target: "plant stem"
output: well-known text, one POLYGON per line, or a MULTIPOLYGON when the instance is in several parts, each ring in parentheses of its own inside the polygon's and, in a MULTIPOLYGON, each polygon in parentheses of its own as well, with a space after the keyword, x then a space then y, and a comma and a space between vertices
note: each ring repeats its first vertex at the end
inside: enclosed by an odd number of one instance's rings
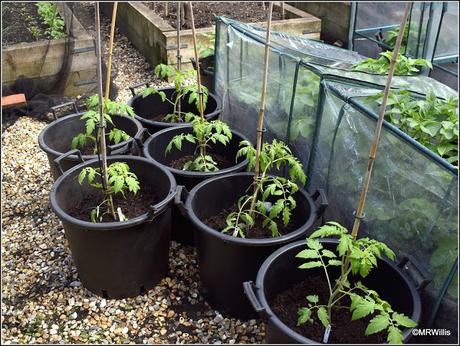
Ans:
POLYGON ((268 75, 268 70, 270 35, 271 20, 272 18, 273 2, 270 2, 269 5, 267 26, 266 35, 265 49, 264 56, 264 74, 262 84, 262 88, 259 111, 258 118, 258 122, 256 152, 255 164, 254 179, 255 189, 252 197, 251 208, 251 216, 255 215, 253 212, 257 198, 257 196, 260 190, 259 182, 260 160, 260 154, 262 146, 262 136, 264 119, 266 90, 268 75))
POLYGON ((100 128, 100 150, 102 165, 101 173, 103 182, 104 192, 108 198, 114 220, 116 220, 116 216, 112 197, 108 187, 107 164, 107 155, 106 148, 105 133, 104 104, 102 85, 102 73, 101 50, 100 24, 99 2, 96 2, 96 39, 98 63, 97 62, 98 83, 99 109, 100 119, 99 124, 100 128))

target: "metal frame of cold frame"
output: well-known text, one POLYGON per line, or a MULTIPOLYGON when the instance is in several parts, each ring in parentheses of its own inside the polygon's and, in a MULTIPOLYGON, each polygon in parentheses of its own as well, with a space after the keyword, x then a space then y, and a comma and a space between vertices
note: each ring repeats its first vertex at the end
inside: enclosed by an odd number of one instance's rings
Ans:
MULTIPOLYGON (((458 76, 458 72, 445 68, 442 64, 454 63, 458 63, 458 54, 436 55, 436 50, 438 46, 439 39, 444 17, 448 10, 449 2, 431 2, 427 5, 424 1, 415 5, 420 6, 421 16, 419 22, 423 22, 427 9, 428 11, 428 20, 426 26, 426 30, 425 37, 434 37, 434 44, 431 49, 429 46, 429 40, 425 40, 421 43, 421 37, 422 25, 419 24, 419 29, 417 34, 416 53, 412 54, 407 53, 407 45, 405 48, 404 55, 415 58, 423 58, 431 61, 433 66, 447 73, 456 77, 458 76), (435 14, 435 10, 441 6, 440 18, 437 27, 433 23, 435 14)), ((391 50, 392 47, 377 39, 370 35, 380 34, 393 29, 399 25, 395 24, 356 29, 356 25, 359 9, 358 2, 351 2, 350 17, 349 21, 348 50, 354 50, 354 42, 357 37, 370 41, 376 44, 380 47, 391 50)), ((433 70, 423 69, 422 73, 430 76, 433 70)), ((411 13, 411 19, 414 8, 413 3, 411 13)), ((410 25, 409 23, 409 41, 410 39, 410 25)))

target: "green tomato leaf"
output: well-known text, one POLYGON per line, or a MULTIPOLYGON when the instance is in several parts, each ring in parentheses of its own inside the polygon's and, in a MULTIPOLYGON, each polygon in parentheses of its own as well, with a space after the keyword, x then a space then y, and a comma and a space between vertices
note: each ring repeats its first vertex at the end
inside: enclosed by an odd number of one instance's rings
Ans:
POLYGON ((327 328, 328 327, 330 323, 329 322, 329 318, 326 310, 324 307, 320 307, 317 311, 317 313, 318 317, 324 326, 325 327, 327 328))
POLYGON ((367 327, 365 331, 366 336, 377 333, 385 329, 389 326, 389 316, 387 315, 378 315, 372 319, 367 327))

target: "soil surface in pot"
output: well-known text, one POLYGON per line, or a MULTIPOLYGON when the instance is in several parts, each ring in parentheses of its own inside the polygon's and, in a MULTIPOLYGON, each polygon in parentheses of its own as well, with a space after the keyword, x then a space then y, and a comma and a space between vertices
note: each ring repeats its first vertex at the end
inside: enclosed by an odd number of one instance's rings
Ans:
MULTIPOLYGON (((231 162, 225 157, 221 155, 217 154, 211 154, 213 153, 209 154, 214 160, 217 164, 217 166, 221 171, 221 169, 225 169, 231 167, 236 164, 231 162)), ((173 161, 168 165, 172 168, 182 170, 185 163, 189 161, 193 161, 198 155, 187 155, 185 156, 184 156, 179 159, 173 161)))
MULTIPOLYGON (((221 231, 227 226, 226 219, 228 215, 232 212, 237 212, 238 210, 237 206, 235 205, 231 207, 223 210, 221 212, 214 216, 207 218, 204 222, 206 225, 216 230, 221 231)), ((272 238, 272 234, 269 228, 263 226, 263 218, 256 216, 255 220, 255 224, 250 230, 246 230, 245 234, 246 238, 251 239, 261 239, 272 238)), ((294 215, 286 227, 281 220, 276 220, 277 225, 279 233, 283 235, 287 234, 297 229, 296 225, 298 224, 295 219, 294 215)), ((231 235, 231 233, 229 232, 225 234, 231 235)))
POLYGON ((2 47, 23 42, 33 42, 48 39, 45 33, 46 27, 42 22, 40 17, 38 14, 36 4, 35 2, 6 2, 2 4, 2 47))
MULTIPOLYGON (((163 118, 168 114, 146 114, 141 116, 142 118, 158 122, 171 123, 170 121, 164 121, 163 118)), ((180 123, 186 123, 184 122, 177 122, 180 123)))
MULTIPOLYGON (((201 28, 210 27, 215 24, 216 16, 222 16, 248 23, 263 22, 267 20, 267 11, 268 7, 264 8, 261 2, 193 2, 194 23, 196 28, 201 28)), ((177 22, 176 13, 177 7, 176 3, 168 2, 168 15, 165 14, 164 2, 142 2, 148 7, 165 20, 175 29, 177 22)), ((272 16, 272 20, 278 20, 282 19, 279 7, 274 7, 272 16)), ((183 25, 183 29, 191 29, 190 24, 186 20, 183 25)))
MULTIPOLYGON (((316 311, 312 315, 313 323, 307 322, 297 327, 298 310, 307 306, 306 296, 315 294, 319 296, 319 304, 327 304, 329 292, 326 280, 320 276, 312 276, 299 283, 296 284, 280 294, 276 296, 270 304, 271 308, 278 318, 290 328, 300 334, 315 341, 322 342, 325 329, 317 316, 316 311)), ((332 329, 329 338, 328 343, 363 344, 378 344, 386 342, 386 336, 384 332, 377 333, 369 336, 365 336, 365 331, 370 320, 375 316, 372 315, 358 320, 352 321, 351 317, 352 315, 348 309, 336 309, 332 311, 332 329)), ((350 302, 349 298, 344 298, 341 303, 342 306, 350 307, 350 302)))
MULTIPOLYGON (((145 213, 149 210, 149 206, 158 202, 159 198, 155 192, 153 187, 146 185, 142 186, 141 182, 141 188, 135 195, 131 192, 125 192, 126 198, 118 194, 113 196, 115 208, 120 207, 123 213, 129 220, 145 213)), ((93 209, 103 201, 104 197, 102 191, 98 190, 86 196, 79 204, 78 202, 69 212, 70 215, 80 220, 87 221, 91 221, 90 216, 91 210, 93 209)), ((105 214, 103 218, 102 222, 114 222, 113 217, 109 214, 105 214)))

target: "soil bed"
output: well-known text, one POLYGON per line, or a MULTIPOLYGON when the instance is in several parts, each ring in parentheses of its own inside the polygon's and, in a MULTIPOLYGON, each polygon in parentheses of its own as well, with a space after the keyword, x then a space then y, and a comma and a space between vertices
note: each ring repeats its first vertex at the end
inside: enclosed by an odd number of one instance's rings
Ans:
POLYGON ((45 34, 46 26, 42 24, 40 16, 38 14, 36 4, 35 2, 5 2, 2 6, 2 47, 23 42, 33 42, 48 39, 45 34))
MULTIPOLYGON (((118 194, 113 195, 114 204, 116 207, 120 207, 123 213, 129 220, 145 213, 149 210, 149 206, 157 202, 158 198, 154 190, 151 186, 141 186, 141 188, 135 195, 131 192, 125 192, 126 198, 118 194)), ((101 191, 95 191, 95 192, 87 196, 69 212, 70 215, 80 220, 86 221, 90 221, 90 214, 92 209, 93 209, 102 202, 104 197, 101 191)), ((110 213, 103 216, 103 222, 112 222, 114 221, 110 213)))
MULTIPOLYGON (((217 215, 207 218, 204 222, 206 225, 216 230, 221 231, 227 226, 226 219, 228 215, 232 212, 237 212, 238 210, 237 206, 235 205, 231 207, 223 210, 219 213, 217 215)), ((255 219, 255 225, 250 229, 245 231, 246 238, 251 239, 261 239, 272 238, 272 234, 270 230, 267 226, 263 226, 263 218, 256 216, 255 219)), ((282 235, 288 234, 298 228, 295 225, 299 224, 296 221, 295 216, 293 215, 288 225, 284 226, 283 222, 280 220, 276 220, 277 225, 279 233, 282 235)), ((229 231, 227 234, 232 235, 229 231)))
MULTIPOLYGON (((263 22, 267 20, 267 8, 265 11, 261 2, 194 2, 193 7, 194 19, 196 28, 203 28, 212 26, 215 22, 215 19, 218 15, 248 23, 263 22)), ((168 2, 168 15, 165 17, 164 8, 164 2, 159 3, 155 2, 142 2, 148 7, 165 20, 174 28, 176 28, 176 11, 177 7, 175 3, 168 2)), ((280 11, 275 6, 272 15, 272 20, 282 20, 280 11)), ((186 22, 182 29, 190 29, 186 22)))
MULTIPOLYGON (((311 295, 319 295, 319 304, 327 304, 328 296, 328 287, 324 278, 319 276, 312 276, 293 286, 287 290, 276 296, 270 304, 273 311, 282 322, 298 333, 313 340, 320 342, 322 341, 325 329, 317 316, 316 312, 312 313, 313 323, 307 322, 297 327, 298 310, 307 306, 306 296, 311 295)), ((369 336, 365 336, 365 331, 369 322, 373 317, 373 315, 358 320, 352 321, 350 312, 348 308, 332 310, 332 328, 328 342, 332 344, 377 344, 386 342, 386 336, 384 332, 377 333, 369 336)), ((350 299, 344 298, 341 303, 342 306, 350 307, 350 299)))
MULTIPOLYGON (((230 167, 234 165, 234 163, 232 163, 225 157, 221 155, 215 154, 209 154, 214 160, 217 164, 218 169, 225 169, 230 167)), ((198 156, 196 155, 187 155, 185 156, 184 156, 179 159, 173 161, 168 165, 172 168, 178 169, 182 170, 185 163, 189 161, 193 161, 198 156)))

